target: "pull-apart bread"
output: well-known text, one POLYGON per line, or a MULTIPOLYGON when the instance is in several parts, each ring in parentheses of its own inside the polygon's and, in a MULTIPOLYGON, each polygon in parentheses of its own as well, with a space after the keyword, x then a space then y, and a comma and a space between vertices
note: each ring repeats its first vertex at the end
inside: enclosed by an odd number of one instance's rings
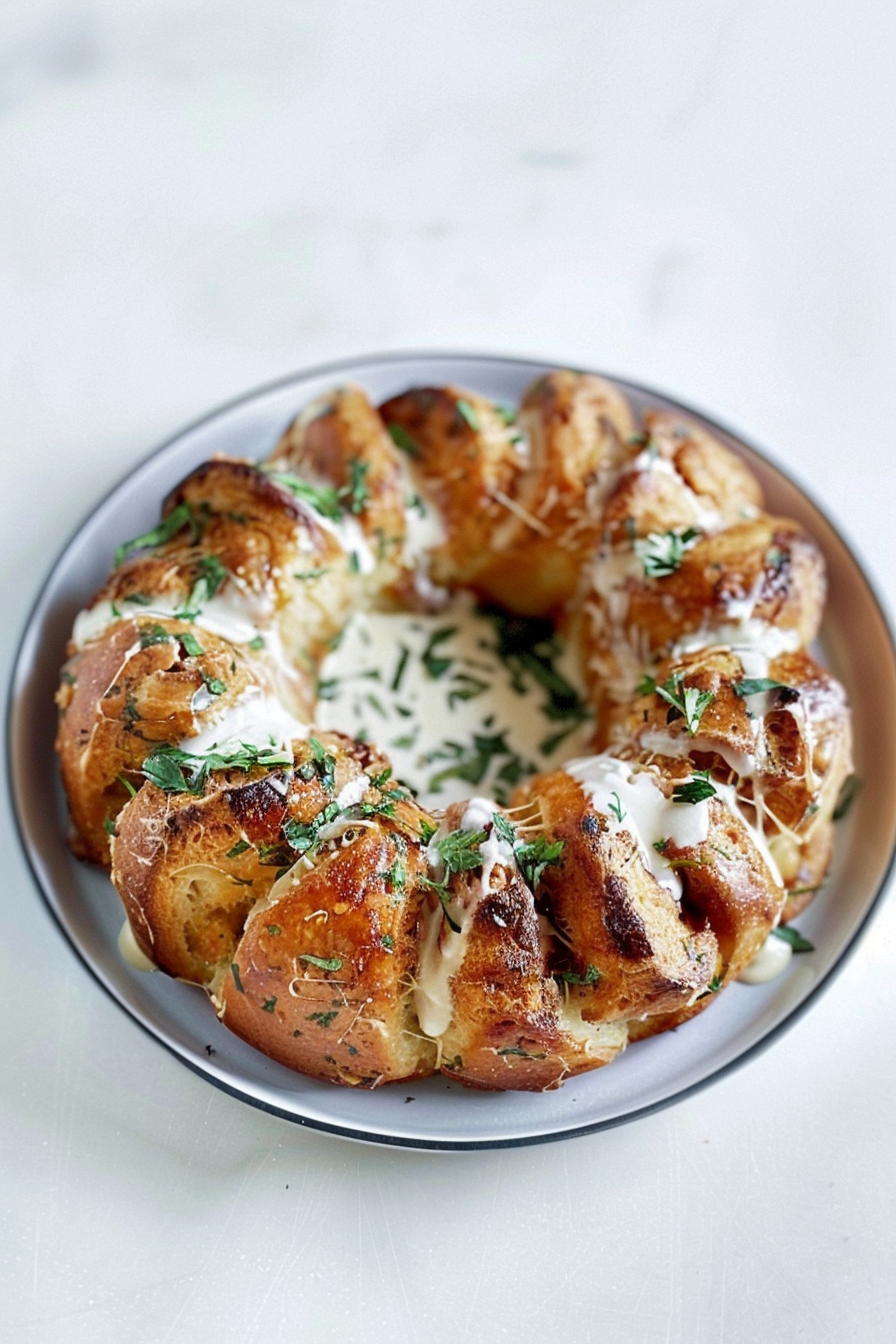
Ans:
POLYGON ((728 983, 755 970, 779 929, 811 900, 830 864, 833 816, 851 765, 850 717, 842 688, 809 654, 825 604, 825 565, 816 543, 796 522, 764 513, 760 487, 742 460, 698 426, 658 409, 638 419, 619 390, 596 376, 560 370, 540 378, 511 412, 461 387, 414 388, 374 408, 360 387, 339 387, 302 410, 263 464, 220 456, 194 470, 164 501, 160 525, 120 547, 110 579, 77 619, 59 689, 58 751, 78 855, 109 867, 126 912, 130 958, 206 989, 224 1025, 282 1064, 324 1081, 365 1087, 442 1072, 482 1089, 546 1089, 610 1061, 631 1041, 676 1026, 704 1009, 728 983), (479 796, 431 812, 370 742, 313 727, 320 663, 355 611, 428 609, 458 588, 513 616, 553 618, 578 645, 593 722, 593 754, 520 781, 505 807, 479 796))

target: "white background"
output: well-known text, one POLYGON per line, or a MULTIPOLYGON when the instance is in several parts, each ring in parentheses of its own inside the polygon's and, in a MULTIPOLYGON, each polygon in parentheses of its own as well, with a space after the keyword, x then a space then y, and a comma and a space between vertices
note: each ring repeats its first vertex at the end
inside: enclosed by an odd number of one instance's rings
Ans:
MULTIPOLYGON (((697 402, 766 445, 829 506, 893 606, 896 388, 896 9, 886 4, 482 0, 475 3, 176 0, 4 0, 0 7, 0 566, 4 678, 32 599, 57 550, 96 500, 160 439, 227 398, 314 362, 383 349, 452 348, 522 354, 620 373, 697 402)), ((0 1336, 18 1341, 345 1340, 596 1339, 614 1341, 891 1340, 896 1312, 896 920, 890 900, 841 977, 800 1024, 757 1061, 681 1105, 622 1129, 547 1147, 463 1155, 409 1154, 351 1145, 290 1126, 219 1093, 167 1055, 102 994, 57 934, 28 877, 4 802, 0 926, 0 1336)))

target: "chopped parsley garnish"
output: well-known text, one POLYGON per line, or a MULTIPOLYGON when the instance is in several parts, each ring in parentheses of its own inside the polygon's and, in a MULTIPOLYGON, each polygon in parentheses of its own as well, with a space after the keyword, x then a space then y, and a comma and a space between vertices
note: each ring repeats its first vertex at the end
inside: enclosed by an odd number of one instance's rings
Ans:
POLYGON ((862 783, 855 774, 851 774, 845 780, 839 792, 837 802, 831 817, 835 821, 839 821, 847 815, 862 787, 862 783))
POLYGON ((189 632, 178 633, 176 637, 189 657, 202 657, 205 651, 193 634, 189 632))
POLYGON ((200 672, 203 682, 210 693, 214 696, 219 696, 225 693, 227 689, 226 684, 220 679, 201 671, 200 672))
POLYGON ((479 696, 489 689, 490 683, 466 673, 460 672, 454 672, 452 680, 452 686, 448 693, 447 701, 449 708, 453 709, 458 702, 466 702, 479 696))
POLYGON ((400 449, 412 457, 416 457, 420 454, 418 447, 408 432, 398 422, 388 422, 387 429, 394 444, 400 449))
POLYGON ((547 1057, 546 1052, 531 1053, 520 1047, 509 1047, 496 1050, 497 1055, 505 1057, 510 1056, 515 1056, 528 1059, 541 1060, 547 1057))
POLYGON ((168 744, 161 744, 143 761, 142 772, 150 782, 167 792, 187 792, 197 795, 202 794, 208 774, 216 770, 233 770, 248 771, 258 766, 269 768, 292 765, 293 759, 292 753, 273 747, 262 747, 243 743, 237 748, 226 752, 218 751, 194 754, 168 744))
POLYGON ((593 985, 599 983, 602 977, 600 972, 597 967, 589 963, 584 975, 569 971, 560 972, 556 973, 557 977, 569 984, 582 985, 593 985))
POLYGON ((261 651, 265 646, 265 641, 263 636, 259 634, 252 639, 248 644, 247 647, 254 652, 261 651))
POLYGON ((487 838, 487 831, 471 831, 457 830, 433 842, 433 847, 438 853, 446 869, 446 876, 457 872, 474 870, 482 865, 480 848, 487 838))
POLYGON ((344 507, 355 516, 362 513, 370 495, 369 489, 365 479, 369 470, 369 464, 357 458, 352 458, 349 463, 350 475, 349 483, 338 490, 337 497, 344 507))
POLYGON ((262 1004, 262 1010, 269 1013, 273 1013, 277 1002, 277 996, 273 996, 264 1000, 262 1004))
POLYGON ((711 781, 709 771, 694 771, 692 778, 688 780, 675 785, 672 795, 672 802, 679 803, 696 804, 712 797, 716 796, 716 790, 711 781))
POLYGON ((263 468, 272 480, 322 516, 337 521, 343 512, 338 491, 335 486, 321 486, 313 484, 291 473, 263 468))
POLYGON ((512 687, 519 694, 525 694, 528 680, 533 682, 547 694, 541 709, 543 714, 552 721, 570 721, 576 724, 589 719, 589 712, 576 688, 558 669, 556 663, 562 650, 552 622, 548 620, 516 617, 492 608, 482 607, 481 612, 493 622, 497 638, 496 652, 510 673, 512 687))
POLYGON ((614 791, 611 796, 608 806, 610 810, 615 817, 618 823, 622 823, 626 815, 621 803, 618 792, 614 791))
POLYGON ((329 792, 333 789, 335 782, 335 768, 336 762, 334 756, 329 753, 320 741, 313 736, 308 739, 312 750, 313 760, 324 788, 329 792))
POLYGON ((776 692, 776 698, 779 703, 789 703, 799 698, 799 691, 775 680, 770 678, 746 678, 731 684, 735 695, 742 699, 769 692, 776 692))
POLYGON ((456 402, 456 408, 463 421, 475 432, 481 432, 481 423, 477 411, 469 401, 463 398, 458 398, 456 402))
POLYGON ((319 1011, 307 1015, 306 1020, 316 1023, 322 1028, 329 1028, 332 1023, 338 1015, 338 1010, 331 1010, 327 1011, 319 1011))
POLYGON ((189 502, 182 502, 171 511, 160 523, 157 527, 119 546, 115 554, 114 563, 117 568, 129 554, 139 550, 158 547, 168 542, 184 527, 189 526, 192 531, 192 543, 198 541, 201 530, 189 502))
POLYGON ((793 927, 789 925, 784 926, 780 925, 771 930, 772 934, 790 945, 794 954, 811 952, 815 950, 814 945, 793 927))
POLYGON ((343 960, 338 957, 322 958, 312 954, 300 954, 297 959, 324 971, 337 971, 343 968, 343 960))
POLYGON ((511 846, 521 873, 530 889, 534 892, 546 867, 559 863, 564 846, 563 839, 551 843, 543 834, 530 841, 520 840, 514 827, 501 813, 495 813, 493 817, 493 826, 496 835, 511 846))
POLYGON ((645 576, 655 578, 666 577, 676 572, 682 562, 685 552, 695 544, 702 534, 699 529, 691 527, 683 530, 677 529, 662 533, 650 533, 646 538, 633 540, 633 548, 643 564, 645 576))
POLYGON ((175 636, 158 624, 141 627, 139 633, 140 648, 144 649, 159 644, 173 642, 175 636))
POLYGON ((457 626, 443 627, 433 632, 422 655, 421 660, 429 676, 435 679, 440 678, 451 666, 453 659, 435 655, 434 651, 439 645, 457 633, 457 626))
POLYGON ((550 843, 545 836, 538 836, 535 840, 519 845, 515 850, 517 861, 524 878, 530 890, 534 890, 538 884, 545 869, 559 862, 564 846, 562 839, 550 843))
POLYGON ((230 966, 231 973, 237 990, 241 993, 245 993, 240 977, 240 972, 238 964, 234 962, 230 966))
POLYGON ((320 830, 339 816, 340 810, 338 804, 334 801, 326 806, 312 821, 305 823, 290 819, 283 823, 282 830, 286 842, 292 850, 299 854, 303 854, 314 848, 318 842, 320 830))
MULTIPOLYGON (((683 687, 682 682, 682 674, 676 672, 661 685, 653 683, 653 690, 670 706, 667 716, 667 723, 673 722, 679 718, 684 718, 688 735, 693 737, 706 710, 715 698, 714 693, 707 690, 702 691, 694 687, 683 687)), ((650 679, 645 678, 643 685, 650 679)))
POLYGON ((400 647, 400 653, 398 662, 394 676, 391 685, 391 690, 396 693, 399 691, 403 677, 405 673, 410 656, 410 651, 408 647, 402 644, 400 647))
POLYGON ((498 734, 486 734, 474 733, 471 746, 466 747, 459 742, 446 741, 437 753, 433 753, 430 759, 453 758, 453 763, 430 778, 428 786, 431 791, 439 792, 443 782, 449 779, 459 779, 472 784, 479 784, 487 774, 495 757, 505 756, 509 758, 498 772, 497 779, 513 786, 526 771, 526 766, 508 745, 503 732, 498 734))
POLYGON ((444 868, 444 878, 439 882, 427 877, 421 879, 422 883, 435 891, 442 905, 446 920, 453 932, 460 933, 461 927, 449 912, 448 905, 451 895, 449 886, 452 875, 482 867, 482 857, 480 847, 487 838, 486 831, 469 831, 457 830, 433 842, 432 847, 437 851, 444 868))
POLYGON ((195 576, 193 585, 184 608, 174 614, 181 619, 192 619, 201 613, 204 605, 217 593, 228 577, 228 570, 215 554, 206 554, 199 559, 195 567, 195 576))
POLYGON ((229 859, 237 858, 251 848, 250 844, 246 841, 241 839, 227 852, 226 857, 229 859))

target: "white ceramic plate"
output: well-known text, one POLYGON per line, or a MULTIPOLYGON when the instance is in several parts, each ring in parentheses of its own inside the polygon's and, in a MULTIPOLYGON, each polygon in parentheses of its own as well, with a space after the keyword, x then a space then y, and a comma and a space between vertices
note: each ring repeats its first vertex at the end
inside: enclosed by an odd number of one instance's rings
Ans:
POLYGON ((896 835, 896 661, 888 625, 866 577, 837 530, 797 486, 765 457, 706 417, 657 393, 616 379, 636 408, 650 404, 684 411, 743 454, 763 484, 771 510, 800 520, 815 536, 826 554, 831 584, 822 637, 824 659, 848 689, 855 720, 857 771, 866 785, 838 834, 834 868, 825 889, 798 923, 817 951, 794 958, 784 976, 762 987, 734 985, 708 1011, 680 1029, 635 1045, 609 1067, 569 1081, 557 1092, 485 1094, 440 1079, 364 1092, 330 1086, 295 1074, 254 1051, 219 1024, 203 992, 160 975, 138 974, 122 961, 116 948, 121 906, 106 876, 73 860, 65 844, 66 820, 61 788, 48 808, 45 781, 55 777, 53 696, 72 619, 104 579, 117 543, 155 524, 161 499, 176 482, 214 452, 264 457, 287 422, 306 401, 343 380, 362 384, 376 403, 412 385, 458 383, 502 402, 516 402, 526 385, 549 367, 528 361, 474 356, 400 355, 357 360, 311 371, 249 395, 188 428, 137 467, 92 513, 56 562, 28 622, 16 663, 9 710, 10 775, 22 841, 40 889, 68 940, 102 985, 131 1016, 192 1069, 241 1099, 296 1122, 358 1140, 410 1147, 465 1149, 531 1144, 616 1126, 679 1099, 751 1057, 804 1012, 855 944, 887 881, 896 835))

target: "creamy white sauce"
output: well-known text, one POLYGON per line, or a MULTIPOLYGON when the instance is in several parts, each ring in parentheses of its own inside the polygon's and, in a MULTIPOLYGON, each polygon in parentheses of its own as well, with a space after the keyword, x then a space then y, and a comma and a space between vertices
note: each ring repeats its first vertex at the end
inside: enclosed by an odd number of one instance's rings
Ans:
POLYGON ((781 974, 789 965, 793 950, 791 944, 774 934, 770 934, 760 948, 757 954, 740 975, 739 980, 744 983, 757 985, 768 982, 781 974))
POLYGON ((722 519, 718 511, 705 504, 703 500, 688 484, 680 474, 672 461, 645 448, 634 460, 630 469, 639 472, 656 472, 674 477, 693 511, 693 523, 704 533, 717 532, 722 525, 722 519))
POLYGON ((406 528, 404 554, 405 562, 412 569, 426 560, 430 551, 446 541, 447 533, 439 510, 429 504, 423 496, 411 490, 409 498, 412 502, 407 505, 405 511, 405 520, 406 528))
POLYGON ((259 686, 248 686, 235 703, 213 720, 205 724, 198 733, 179 742, 180 749, 196 754, 202 754, 215 750, 234 750, 242 744, 264 747, 272 746, 288 750, 293 740, 307 737, 309 727, 288 713, 278 698, 264 692, 259 686))
POLYGON ((670 656, 679 659, 690 653, 697 652, 710 647, 729 647, 741 662, 745 677, 760 679, 768 676, 769 662, 785 653, 795 651, 801 646, 798 631, 774 626, 755 617, 749 617, 744 620, 716 625, 706 624, 697 631, 682 637, 671 649, 670 656))
POLYGON ((452 907, 452 916, 460 925, 460 932, 456 933, 449 927, 440 903, 436 900, 434 909, 430 902, 424 906, 420 944, 420 954, 417 980, 414 991, 415 1006, 422 1033, 435 1039, 443 1035, 450 1025, 453 1017, 453 1000, 450 982, 461 966, 467 947, 473 915, 457 917, 458 912, 452 907))
MULTIPOLYGON (((709 835, 710 798, 694 803, 678 803, 666 798, 649 770, 634 770, 631 764, 605 754, 568 762, 564 771, 580 782, 592 806, 608 819, 611 833, 627 832, 635 839, 644 867, 679 900, 683 886, 676 872, 655 847, 655 843, 668 839, 677 848, 691 848, 703 843, 709 835)), ((762 830, 751 823, 744 815, 734 787, 713 781, 715 796, 744 826, 767 865, 776 886, 783 888, 781 876, 762 830)))
MULTIPOLYGON (((505 802, 514 787, 516 771, 522 776, 558 766, 569 754, 584 751, 593 728, 590 712, 581 720, 550 718, 548 695, 531 674, 523 674, 521 691, 514 689, 513 673, 497 654, 498 635, 493 620, 477 612, 469 594, 458 594, 438 614, 372 613, 353 617, 338 649, 327 657, 321 671, 323 694, 315 713, 318 726, 373 740, 388 754, 396 776, 416 789, 426 804, 442 808, 479 790, 505 802), (433 643, 433 637, 444 631, 453 632, 433 643)), ((581 683, 572 648, 565 647, 553 664, 581 696, 581 683)))
POLYGON ((631 763, 620 761, 607 753, 568 762, 564 767, 566 773, 579 782, 593 807, 608 819, 611 835, 626 831, 636 842, 644 867, 679 900, 681 896, 682 884, 675 870, 654 846, 658 842, 669 840, 678 848, 694 847, 706 840, 709 832, 709 800, 691 804, 674 803, 665 797, 650 770, 634 770, 631 763))
MULTIPOLYGON (((482 868, 479 884, 464 904, 455 896, 448 904, 448 914, 460 930, 451 929, 440 901, 424 907, 419 963, 414 993, 416 1009, 423 1033, 437 1039, 447 1030, 453 1018, 453 999, 451 982, 462 966, 479 902, 490 892, 494 867, 517 868, 512 844, 496 835, 492 824, 498 805, 490 798, 474 797, 467 804, 458 829, 472 833, 487 831, 486 839, 479 846, 482 868)), ((444 876, 444 865, 436 844, 447 834, 444 822, 428 847, 427 856, 434 879, 440 882, 444 876)))
MULTIPOLYGON (((192 623, 238 645, 250 643, 262 630, 268 636, 267 624, 272 620, 275 610, 273 597, 266 594, 251 594, 241 590, 229 579, 216 594, 202 603, 192 623)), ((122 601, 115 604, 105 600, 79 613, 75 620, 72 639, 79 650, 105 633, 110 626, 123 619, 140 620, 155 617, 173 619, 179 611, 189 607, 189 598, 183 594, 148 595, 147 604, 122 601)))
POLYGON ((461 821, 460 830, 468 832, 488 831, 485 841, 481 843, 479 847, 482 864, 481 886, 483 895, 490 890, 492 873, 497 865, 513 870, 517 867, 513 847, 508 841, 498 836, 493 827, 494 816, 499 807, 491 798, 473 797, 468 803, 461 821))
POLYGON ((684 732, 677 734, 660 730, 647 730, 638 734, 638 742, 645 751, 655 754, 679 759, 688 758, 691 752, 717 754, 740 779, 752 778, 756 769, 756 756, 752 753, 738 752, 723 740, 696 735, 691 737, 684 732))
POLYGON ((323 528, 334 536, 347 556, 355 555, 358 573, 368 575, 376 569, 376 560, 365 533, 357 517, 348 512, 341 514, 338 519, 332 519, 314 511, 317 520, 323 528))
POLYGON ((145 954, 137 943, 129 920, 125 919, 118 936, 118 950, 123 960, 134 969, 143 972, 152 972, 158 969, 155 964, 145 954))

